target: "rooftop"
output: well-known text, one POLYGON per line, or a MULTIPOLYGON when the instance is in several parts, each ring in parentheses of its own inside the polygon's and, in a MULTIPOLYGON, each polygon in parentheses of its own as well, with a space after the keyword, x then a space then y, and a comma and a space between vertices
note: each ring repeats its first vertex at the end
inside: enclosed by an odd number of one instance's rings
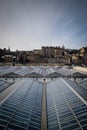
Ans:
POLYGON ((87 79, 86 74, 83 79, 80 77, 75 80, 72 76, 73 74, 78 72, 78 74, 82 73, 72 68, 68 68, 67 66, 60 67, 56 66, 46 67, 37 66, 39 67, 30 66, 32 67, 26 66, 14 66, 16 67, 8 66, 3 66, 1 67, 0 68, 0 88, 2 88, 2 90, 0 93, 0 129, 3 130, 56 130, 86 130, 87 128, 87 89, 85 84, 86 84, 87 79), (4 88, 4 84, 8 84, 10 85, 4 88), (16 76, 15 74, 21 75, 18 77, 14 77, 16 76), (70 74, 71 73, 70 77, 66 76, 70 74), (5 75, 8 77, 3 77, 3 75, 5 75), (28 76, 31 75, 32 73, 32 77, 28 76), (60 75, 64 75, 64 77, 62 76, 60 75), (46 76, 49 75, 49 77, 46 76))

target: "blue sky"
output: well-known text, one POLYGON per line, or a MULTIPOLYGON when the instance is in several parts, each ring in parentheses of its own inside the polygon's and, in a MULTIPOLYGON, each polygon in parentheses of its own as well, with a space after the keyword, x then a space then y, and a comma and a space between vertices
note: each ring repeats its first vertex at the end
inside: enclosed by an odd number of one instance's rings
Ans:
POLYGON ((83 46, 87 46, 87 0, 0 0, 0 48, 8 48, 9 45, 12 51, 17 49, 20 50, 25 50, 40 49, 42 45, 43 46, 65 46, 65 48, 71 48, 78 49, 82 47, 83 46))

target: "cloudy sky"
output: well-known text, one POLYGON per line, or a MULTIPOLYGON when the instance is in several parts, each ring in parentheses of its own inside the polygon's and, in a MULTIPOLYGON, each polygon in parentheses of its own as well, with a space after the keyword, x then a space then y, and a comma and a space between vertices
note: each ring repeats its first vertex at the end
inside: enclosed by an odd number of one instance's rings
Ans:
POLYGON ((40 49, 42 45, 43 46, 63 46, 63 45, 67 48, 74 48, 78 49, 82 47, 83 46, 87 46, 87 0, 0 0, 0 48, 8 48, 9 45, 12 51, 17 49, 20 50, 25 50, 40 49))

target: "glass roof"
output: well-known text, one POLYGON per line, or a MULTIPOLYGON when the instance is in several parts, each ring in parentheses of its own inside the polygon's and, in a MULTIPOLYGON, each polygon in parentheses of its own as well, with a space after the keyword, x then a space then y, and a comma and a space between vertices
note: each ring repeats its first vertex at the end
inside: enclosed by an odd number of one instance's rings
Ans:
POLYGON ((53 82, 48 83, 46 88, 47 96, 47 118, 48 126, 48 130, 69 130, 67 129, 72 130, 82 130, 82 129, 86 130, 87 126, 87 106, 77 97, 73 91, 69 89, 67 85, 60 79, 58 79, 53 82))
POLYGON ((42 66, 33 67, 27 66, 13 66, 15 67, 10 66, 4 67, 5 66, 1 67, 0 68, 0 76, 5 75, 10 75, 10 76, 7 80, 3 80, 4 78, 0 79, 0 89, 1 93, 0 98, 1 103, 0 104, 0 130, 43 130, 42 126, 46 125, 47 126, 47 130, 87 130, 87 85, 86 80, 79 82, 71 77, 76 71, 75 71, 71 68, 66 67, 42 66), (10 78, 11 74, 15 76, 16 75, 26 76, 24 77, 21 77, 17 78, 13 83, 13 78, 10 78), (42 119, 44 118, 44 114, 46 120, 45 125, 42 119), (27 75, 31 75, 32 77, 33 78, 26 77, 27 75), (63 78, 59 78, 57 77, 62 77, 63 74, 64 76, 64 80, 63 78), (67 77, 70 73, 70 77, 70 78, 67 77), (6 95, 1 98, 3 94, 6 95), (46 108, 44 109, 44 103, 46 108), (45 114, 44 113, 43 115, 44 111, 45 110, 45 114), (9 81, 11 82, 6 82, 9 81))

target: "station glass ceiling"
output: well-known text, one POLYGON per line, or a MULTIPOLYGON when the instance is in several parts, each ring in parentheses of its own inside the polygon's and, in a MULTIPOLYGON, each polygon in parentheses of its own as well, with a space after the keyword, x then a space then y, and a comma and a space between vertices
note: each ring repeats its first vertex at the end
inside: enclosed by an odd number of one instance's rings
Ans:
POLYGON ((41 121, 42 105, 42 83, 38 82, 33 82, 33 80, 31 80, 27 79, 22 85, 21 87, 20 87, 13 93, 2 103, 1 102, 0 109, 0 130, 25 130, 27 129, 34 130, 32 129, 36 130, 40 130, 41 126, 41 121))
MULTIPOLYGON (((46 113, 47 129, 45 130, 87 130, 87 105, 78 97, 75 92, 69 88, 73 88, 83 99, 87 101, 87 97, 86 90, 78 84, 73 81, 65 79, 59 78, 54 79, 48 78, 51 80, 44 79, 26 78, 25 82, 24 82, 4 100, 1 102, 0 107, 0 130, 43 130, 41 126, 43 122, 42 117, 42 104, 44 104, 43 96, 43 90, 44 86, 46 89, 45 93, 46 97, 45 104, 46 102, 46 113), (68 87, 69 84, 70 87, 68 87)), ((48 67, 47 66, 47 70, 44 66, 43 69, 40 67, 36 69, 33 67, 34 68, 22 67, 16 67, 12 68, 8 67, 4 69, 4 67, 3 66, 0 70, 1 74, 4 74, 12 72, 20 73, 20 74, 24 75, 28 73, 35 72, 38 74, 42 74, 46 76, 46 74, 50 74, 54 73, 55 69, 48 67)), ((64 73, 65 69, 61 68, 63 73, 64 73)), ((69 71, 66 70, 66 74, 70 72, 69 71)))
POLYGON ((87 130, 87 107, 75 94, 61 79, 58 79, 51 83, 51 82, 47 85, 46 89, 47 95, 47 118, 48 126, 48 130, 87 130))

